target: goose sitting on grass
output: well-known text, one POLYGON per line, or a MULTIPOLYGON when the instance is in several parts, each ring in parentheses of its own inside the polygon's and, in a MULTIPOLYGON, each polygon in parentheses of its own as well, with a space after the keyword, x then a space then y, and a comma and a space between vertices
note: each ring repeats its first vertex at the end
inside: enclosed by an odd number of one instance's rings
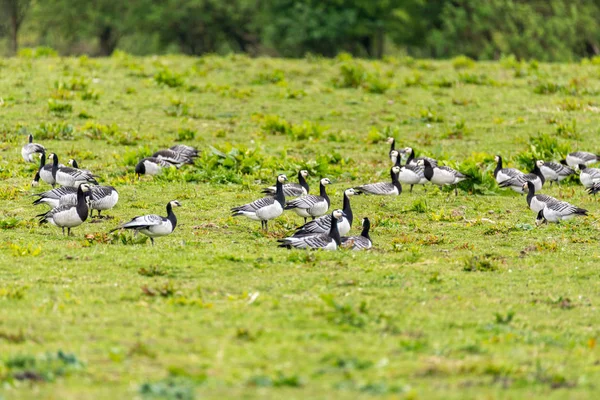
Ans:
POLYGON ((358 236, 342 237, 341 239, 342 247, 347 248, 354 250, 359 250, 368 249, 372 248, 372 243, 371 239, 369 235, 370 226, 370 222, 368 218, 363 218, 362 223, 363 228, 361 234, 358 236))
MULTIPOLYGON (((336 250, 341 244, 341 239, 338 228, 338 223, 332 223, 329 232, 313 235, 305 235, 297 237, 293 236, 277 240, 281 243, 278 247, 293 248, 336 250)), ((331 217, 332 221, 340 221, 344 216, 343 210, 333 210, 331 217)))

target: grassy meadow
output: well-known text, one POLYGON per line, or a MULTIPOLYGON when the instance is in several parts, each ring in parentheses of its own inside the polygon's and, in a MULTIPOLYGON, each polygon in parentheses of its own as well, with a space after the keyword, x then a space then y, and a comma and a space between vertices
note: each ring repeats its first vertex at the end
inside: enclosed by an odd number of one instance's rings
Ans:
POLYGON ((535 227, 535 216, 519 193, 498 189, 492 177, 494 154, 501 154, 510 167, 532 169, 534 159, 557 160, 573 150, 600 151, 600 63, 545 64, 505 58, 499 62, 475 63, 465 57, 442 62, 391 58, 380 61, 356 60, 346 56, 292 60, 229 56, 137 58, 120 52, 107 59, 57 58, 34 52, 0 63, 0 399, 374 398, 439 399, 591 398, 600 380, 600 331, 596 323, 600 294, 599 203, 586 193, 576 178, 543 191, 591 211, 588 217, 557 225, 535 227), (281 250, 275 243, 303 222, 296 214, 286 212, 262 234, 259 222, 230 217, 229 208, 252 201, 283 172, 294 182, 299 169, 309 169, 311 192, 318 192, 319 177, 330 177, 332 205, 340 208, 344 188, 389 179, 388 136, 396 137, 398 147, 409 146, 475 177, 458 191, 418 187, 397 197, 353 197, 354 234, 359 234, 361 217, 371 218, 374 248, 369 252, 281 250), (28 132, 64 163, 71 157, 119 191, 120 201, 108 219, 87 221, 66 238, 56 226, 38 226, 36 216, 48 207, 32 205, 31 194, 50 189, 50 185, 30 186, 37 166, 24 164, 19 152, 28 132), (203 152, 196 165, 137 180, 133 168, 140 158, 177 143, 193 144, 203 152), (155 213, 166 216, 166 202, 176 199, 183 205, 175 210, 179 223, 173 235, 157 239, 155 246, 129 232, 108 234, 111 229, 137 215, 155 213))

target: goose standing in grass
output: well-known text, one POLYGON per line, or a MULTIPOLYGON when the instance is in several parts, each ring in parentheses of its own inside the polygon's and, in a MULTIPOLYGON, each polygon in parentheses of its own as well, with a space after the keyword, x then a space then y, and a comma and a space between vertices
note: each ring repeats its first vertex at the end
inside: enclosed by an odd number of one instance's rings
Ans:
POLYGON ((88 206, 85 200, 85 192, 89 190, 89 185, 84 183, 79 186, 77 190, 77 197, 76 204, 64 204, 52 209, 45 213, 37 215, 36 217, 40 217, 40 225, 48 222, 58 227, 62 227, 63 235, 65 234, 65 226, 68 230, 66 234, 71 235, 71 229, 80 225, 88 218, 88 206))
POLYGON ((577 207, 567 202, 559 201, 558 202, 549 204, 539 211, 536 220, 536 226, 546 222, 558 223, 564 220, 568 220, 576 216, 587 216, 588 211, 577 207))
MULTIPOLYGON (((53 172, 53 163, 45 164, 46 160, 45 154, 41 154, 40 159, 40 166, 38 170, 31 185, 34 186, 38 186, 40 178, 45 182, 55 188, 56 182, 53 172)), ((61 164, 58 164, 57 167, 61 168, 65 166, 61 164)))
POLYGON ((281 174, 277 177, 276 186, 276 192, 274 197, 265 197, 248 204, 231 208, 232 216, 244 216, 253 220, 260 220, 263 231, 268 231, 268 221, 278 217, 282 214, 285 206, 285 197, 283 191, 283 184, 287 179, 286 175, 281 174))
POLYGON ((163 217, 155 214, 140 216, 134 218, 128 222, 117 227, 109 232, 110 233, 122 229, 133 229, 136 233, 139 232, 149 237, 151 241, 152 245, 154 245, 154 238, 169 235, 175 230, 177 223, 177 219, 173 211, 173 207, 177 207, 181 206, 180 202, 173 200, 166 205, 167 217, 163 217))
POLYGON ((307 218, 312 217, 313 221, 315 218, 325 214, 328 210, 330 205, 330 199, 326 192, 326 185, 332 184, 328 178, 322 178, 320 181, 320 195, 309 195, 298 198, 289 202, 285 206, 285 210, 293 210, 298 215, 304 218, 305 223, 307 222, 307 218))
POLYGON ((62 186, 77 187, 84 183, 99 184, 92 175, 92 174, 75 168, 67 167, 58 167, 58 158, 55 153, 51 153, 48 158, 53 161, 52 168, 52 174, 56 183, 62 186))
MULTIPOLYGON (((327 214, 313 220, 298 228, 296 232, 292 235, 295 236, 311 235, 325 233, 330 231, 332 221, 331 214, 327 214)), ((345 235, 350 232, 353 221, 353 215, 350 201, 350 197, 357 194, 353 188, 349 188, 344 191, 343 202, 343 207, 344 217, 340 220, 337 221, 340 235, 345 235)))
POLYGON ((564 160, 568 166, 573 167, 583 164, 587 166, 600 161, 600 156, 593 153, 581 151, 576 151, 578 152, 573 152, 568 154, 565 160, 564 160))
POLYGON ((347 248, 354 250, 359 250, 368 249, 372 248, 372 243, 371 239, 369 235, 370 226, 370 222, 368 218, 363 218, 362 223, 363 230, 359 236, 341 237, 342 247, 347 248))
POLYGON ((540 169, 544 164, 544 161, 540 160, 537 160, 534 168, 531 173, 520 175, 502 182, 499 187, 503 188, 508 187, 517 192, 523 194, 524 192, 524 184, 529 181, 533 183, 536 191, 540 191, 542 187, 545 182, 545 178, 540 169))
POLYGON ((593 187, 596 183, 600 182, 600 168, 594 168, 588 167, 581 163, 578 167, 580 171, 580 176, 579 174, 580 181, 586 189, 593 187))
POLYGON ((503 161, 501 156, 495 155, 495 160, 497 164, 494 173, 494 177, 497 183, 500 184, 508 180, 515 178, 519 176, 526 175, 521 171, 514 168, 503 168, 503 161))
POLYGON ((21 152, 22 157, 26 162, 31 163, 37 163, 36 154, 44 155, 46 151, 44 147, 37 143, 33 143, 33 135, 29 134, 28 137, 28 143, 22 147, 21 152))
POLYGON ((39 196, 33 203, 32 205, 47 204, 53 208, 57 207, 64 204, 75 204, 76 202, 78 189, 71 187, 59 187, 46 192, 34 194, 33 196, 39 196))
POLYGON ((411 186, 409 192, 413 193, 412 192, 414 185, 420 184, 423 185, 428 182, 424 175, 424 167, 414 164, 407 164, 403 166, 400 166, 400 159, 395 165, 401 168, 398 175, 398 181, 402 184, 406 184, 411 186))
POLYGON ((153 176, 158 174, 161 172, 162 168, 171 167, 174 165, 162 159, 154 157, 147 157, 139 161, 135 168, 135 172, 140 180, 142 175, 149 175, 153 176))
POLYGON ((407 147, 402 150, 403 155, 404 154, 409 156, 408 157, 405 163, 407 165, 414 164, 416 166, 419 160, 424 160, 428 161, 431 165, 435 167, 438 165, 438 161, 435 159, 428 157, 423 156, 415 158, 415 154, 414 149, 410 147, 407 147))
POLYGON ((571 168, 562 162, 559 163, 550 161, 551 162, 544 161, 540 169, 545 178, 546 181, 549 181, 551 186, 553 182, 559 183, 571 175, 575 174, 575 170, 571 168))
POLYGON ((354 186, 354 190, 359 194, 366 193, 364 194, 379 195, 400 195, 402 192, 402 187, 398 179, 398 175, 400 171, 400 167, 394 166, 390 169, 391 182, 382 182, 367 184, 355 187, 354 186))
MULTIPOLYGON (((297 197, 304 196, 309 194, 309 186, 305 179, 308 175, 308 170, 301 170, 298 174, 298 183, 287 183, 283 185, 283 192, 285 197, 297 197)), ((263 193, 271 196, 276 194, 276 186, 272 186, 263 189, 262 192, 263 193)))
POLYGON ((115 188, 111 186, 92 186, 89 191, 88 198, 90 214, 89 216, 92 218, 93 210, 97 210, 97 218, 102 218, 100 212, 110 210, 118 203, 119 195, 115 188))
POLYGON ((387 142, 390 146, 389 156, 393 164, 396 164, 396 160, 392 157, 396 157, 400 154, 395 150, 395 138, 391 137, 388 137, 387 142), (395 155, 392 153, 396 151, 395 155))
MULTIPOLYGON (((313 235, 293 236, 277 240, 281 243, 278 247, 295 248, 321 249, 328 250, 336 250, 341 244, 341 239, 338 228, 338 223, 332 223, 329 232, 313 235)), ((345 216, 342 210, 337 209, 332 212, 331 217, 332 220, 339 221, 345 216)))
POLYGON ((546 205, 561 202, 554 197, 543 194, 535 194, 535 185, 530 181, 528 181, 523 184, 523 190, 528 193, 526 200, 530 209, 536 213, 543 209, 546 205))
POLYGON ((455 196, 458 196, 457 188, 457 184, 462 181, 467 179, 468 177, 460 172, 449 167, 445 166, 437 167, 439 166, 433 166, 427 159, 422 159, 418 161, 418 165, 424 166, 424 175, 430 182, 440 187, 440 191, 444 185, 454 185, 455 196))

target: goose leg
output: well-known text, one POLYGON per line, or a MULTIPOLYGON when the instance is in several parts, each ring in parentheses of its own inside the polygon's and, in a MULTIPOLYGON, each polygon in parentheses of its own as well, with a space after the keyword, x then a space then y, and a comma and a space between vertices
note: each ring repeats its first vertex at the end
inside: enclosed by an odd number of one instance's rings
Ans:
POLYGON ((268 232, 268 221, 264 221, 265 223, 265 232, 269 233, 268 232))
POLYGON ((307 222, 307 217, 304 217, 304 224, 308 223, 307 222))
POLYGON ((154 240, 151 236, 150 238, 152 247, 153 245, 154 247, 154 240))
POLYGON ((457 185, 455 185, 455 191, 454 189, 455 193, 455 197, 456 196, 458 195, 457 190, 457 185))
POLYGON ((408 192, 412 193, 413 190, 413 186, 415 185, 411 184, 410 187, 410 191, 408 192))
POLYGON ((66 228, 62 227, 62 231, 63 237, 65 234, 65 229, 66 228))
POLYGON ((68 234, 66 235, 71 236, 71 229, 69 226, 68 230, 68 234))

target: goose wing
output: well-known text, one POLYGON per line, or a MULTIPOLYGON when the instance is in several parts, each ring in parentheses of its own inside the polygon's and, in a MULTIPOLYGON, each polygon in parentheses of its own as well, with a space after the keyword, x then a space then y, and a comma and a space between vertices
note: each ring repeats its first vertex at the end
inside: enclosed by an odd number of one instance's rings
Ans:
POLYGON ((460 172, 449 167, 445 166, 442 166, 437 168, 441 171, 443 171, 442 174, 447 174, 456 178, 466 178, 466 176, 460 172))
POLYGON ((558 201, 550 204, 547 203, 545 207, 549 209, 563 217, 568 217, 576 214, 587 215, 587 210, 579 208, 567 202, 562 201, 558 201))
MULTIPOLYGON (((283 184, 283 192, 285 197, 297 197, 301 196, 306 193, 304 188, 300 184, 294 183, 288 184, 283 184)), ((276 186, 269 186, 271 187, 264 188, 261 192, 270 195, 276 195, 276 186)))
POLYGON ((330 213, 320 217, 313 220, 298 228, 294 235, 292 235, 296 237, 305 235, 325 233, 329 232, 331 225, 332 220, 330 213))
POLYGON ((579 151, 569 154, 570 156, 578 158, 586 162, 593 161, 597 160, 598 158, 599 157, 594 154, 588 152, 579 151))
POLYGON ((236 212, 255 212, 265 207, 272 205, 276 200, 272 197, 266 197, 258 199, 251 203, 246 204, 241 206, 232 208, 231 211, 235 213, 236 212))
POLYGON ((91 196, 92 200, 98 200, 111 196, 114 191, 116 191, 113 187, 109 186, 94 186, 90 187, 91 196))
POLYGON ((282 244, 281 246, 285 247, 289 246, 299 248, 313 248, 313 249, 326 247, 326 246, 330 245, 333 239, 327 234, 319 234, 317 235, 309 235, 298 237, 291 237, 279 240, 282 244))
POLYGON ((44 198, 55 199, 57 200, 64 196, 69 194, 73 194, 77 192, 77 189, 72 187, 60 187, 41 193, 34 194, 34 196, 39 196, 37 197, 44 198))
POLYGON ((396 191, 396 187, 392 183, 388 182, 380 182, 378 183, 366 184, 361 186, 355 187, 354 190, 365 193, 377 195, 385 195, 397 192, 396 191))
POLYGON ((164 222, 165 218, 154 214, 139 216, 134 218, 130 221, 126 223, 121 225, 118 229, 124 228, 125 229, 142 229, 147 228, 151 226, 155 226, 160 225, 164 222))
POLYGON ((372 242, 368 238, 361 236, 353 236, 349 237, 341 237, 342 247, 349 248, 355 250, 368 249, 372 247, 372 242))
POLYGON ((286 204, 285 209, 288 210, 296 208, 303 209, 308 209, 312 207, 316 204, 325 201, 324 197, 313 195, 308 195, 291 201, 286 204))
POLYGON ((76 180, 84 180, 93 183, 97 184, 97 182, 93 176, 90 172, 74 168, 68 167, 60 167, 57 172, 68 176, 76 180))
POLYGON ((45 150, 44 146, 41 145, 36 143, 29 143, 22 147, 28 153, 45 153, 46 150, 45 150))

